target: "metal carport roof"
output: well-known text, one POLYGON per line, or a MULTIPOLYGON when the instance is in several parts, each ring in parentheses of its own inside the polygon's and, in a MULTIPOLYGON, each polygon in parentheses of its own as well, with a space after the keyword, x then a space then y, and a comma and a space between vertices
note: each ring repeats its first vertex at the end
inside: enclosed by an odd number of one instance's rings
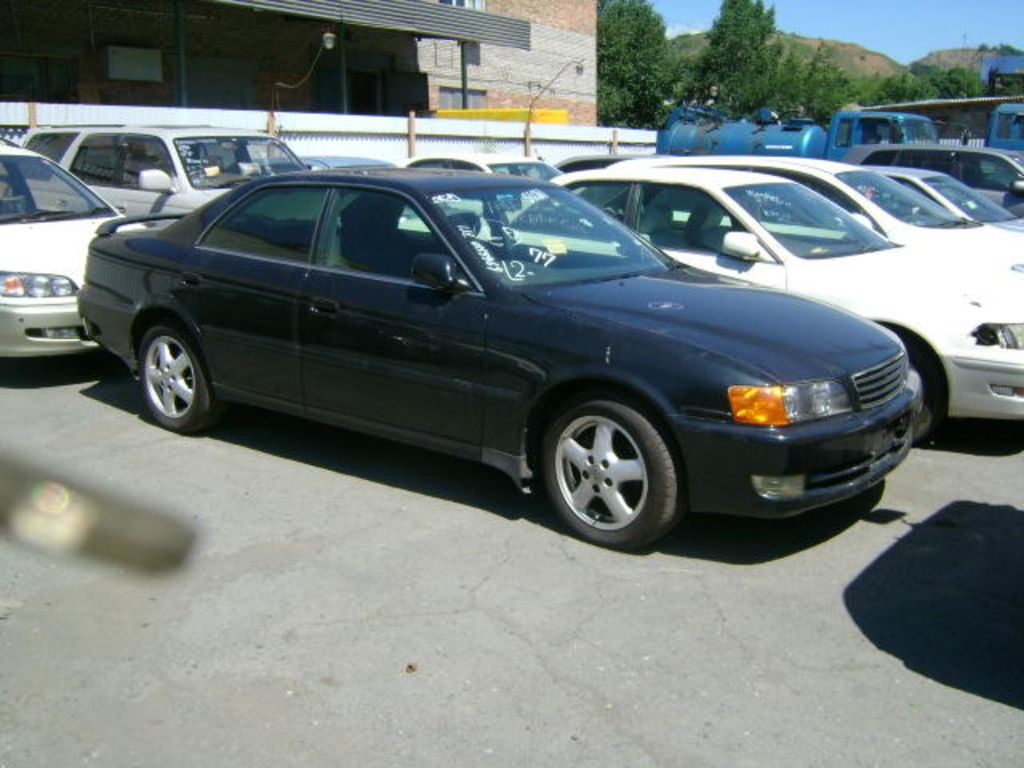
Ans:
POLYGON ((421 0, 207 0, 207 1, 265 11, 302 16, 362 26, 402 31, 424 36, 476 42, 529 50, 531 46, 531 30, 529 22, 488 13, 421 0))

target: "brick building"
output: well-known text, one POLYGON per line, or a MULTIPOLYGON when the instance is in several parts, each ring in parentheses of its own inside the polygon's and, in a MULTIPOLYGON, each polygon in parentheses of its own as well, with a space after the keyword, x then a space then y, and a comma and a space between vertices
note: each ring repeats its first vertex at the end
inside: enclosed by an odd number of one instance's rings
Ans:
POLYGON ((0 101, 212 107, 387 115, 421 114, 445 106, 461 106, 464 91, 470 106, 566 108, 576 124, 594 124, 596 113, 596 3, 592 0, 567 0, 557 3, 534 0, 0 0, 0 101))

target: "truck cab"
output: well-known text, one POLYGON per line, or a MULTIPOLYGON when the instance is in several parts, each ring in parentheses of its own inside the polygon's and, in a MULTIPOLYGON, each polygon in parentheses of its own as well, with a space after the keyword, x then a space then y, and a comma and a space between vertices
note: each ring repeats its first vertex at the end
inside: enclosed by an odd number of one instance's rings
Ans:
POLYGON ((986 146, 1002 149, 1024 150, 1024 103, 1008 103, 999 105, 992 113, 989 123, 989 128, 986 138, 986 146))
POLYGON ((938 135, 934 123, 926 117, 911 114, 891 112, 869 112, 852 111, 836 113, 831 120, 828 136, 825 159, 841 161, 852 147, 859 145, 890 144, 902 144, 926 142, 933 143, 938 141, 938 135))

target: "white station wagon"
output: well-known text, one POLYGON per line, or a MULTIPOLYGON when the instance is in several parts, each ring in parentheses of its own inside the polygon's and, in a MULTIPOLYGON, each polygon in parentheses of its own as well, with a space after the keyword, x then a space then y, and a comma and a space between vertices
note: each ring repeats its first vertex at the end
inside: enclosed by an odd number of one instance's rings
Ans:
POLYGON ((42 128, 31 130, 25 139, 24 146, 50 158, 75 175, 130 216, 186 213, 222 194, 230 188, 257 177, 307 169, 283 142, 260 132, 204 127, 90 126, 42 128))
POLYGON ((713 272, 827 301, 885 325, 900 336, 922 381, 924 407, 916 430, 919 438, 931 432, 945 416, 1024 419, 1024 304, 1019 300, 1024 286, 1024 272, 1015 272, 998 260, 940 257, 929 248, 894 245, 863 222, 804 185, 774 176, 731 170, 659 168, 625 162, 603 170, 568 174, 555 180, 632 227, 678 261, 713 272))

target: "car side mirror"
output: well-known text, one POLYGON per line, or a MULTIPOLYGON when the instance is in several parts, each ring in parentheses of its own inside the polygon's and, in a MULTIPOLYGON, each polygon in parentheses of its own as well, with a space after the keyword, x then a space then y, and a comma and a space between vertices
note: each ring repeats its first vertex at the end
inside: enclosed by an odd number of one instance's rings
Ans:
POLYGON ((449 293, 456 294, 470 290, 471 286, 468 280, 463 274, 461 269, 453 257, 447 254, 435 253, 421 253, 416 255, 412 263, 412 276, 415 282, 449 293))
POLYGON ((173 191, 173 183, 171 178, 165 171, 158 169, 146 169, 139 172, 138 183, 139 189, 146 191, 160 193, 169 193, 173 191))
POLYGON ((1009 185, 1009 189, 1010 193, 1019 196, 1024 196, 1024 179, 1019 179, 1014 181, 1009 185))
POLYGON ((724 235, 722 249, 726 255, 746 261, 754 262, 763 260, 763 253, 757 237, 751 233, 745 232, 729 232, 724 235))

